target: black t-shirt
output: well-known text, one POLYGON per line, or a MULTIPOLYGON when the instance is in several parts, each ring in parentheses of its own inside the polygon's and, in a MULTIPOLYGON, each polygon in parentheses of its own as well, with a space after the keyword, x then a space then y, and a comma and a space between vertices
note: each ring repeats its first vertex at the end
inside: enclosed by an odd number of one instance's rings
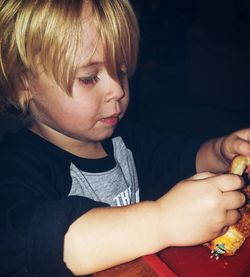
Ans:
MULTIPOLYGON (((6 134, 3 138, 0 148, 0 276, 30 276, 45 277, 57 276, 64 277, 73 275, 63 262, 63 246, 64 236, 71 224, 79 217, 91 209, 97 207, 112 205, 106 201, 105 194, 101 193, 100 199, 94 199, 97 191, 101 191, 103 178, 98 185, 98 174, 105 172, 112 173, 119 163, 119 171, 123 177, 124 185, 128 184, 127 195, 123 195, 124 191, 116 192, 118 196, 130 197, 132 202, 139 202, 135 196, 138 192, 140 200, 154 200, 166 192, 178 181, 195 173, 195 160, 197 151, 201 144, 201 140, 191 140, 186 137, 171 136, 159 134, 151 130, 143 129, 123 120, 112 137, 103 142, 103 146, 109 156, 94 160, 77 157, 61 149, 28 130, 23 129, 14 134, 6 134), (81 180, 85 180, 87 185, 94 194, 81 192, 81 180), (86 182, 85 172, 93 174, 86 182), (78 180, 74 179, 78 174, 82 175, 78 180), (94 174, 94 186, 90 185, 94 174), (79 185, 75 189, 75 184, 79 185)), ((115 181, 116 176, 110 175, 111 184, 116 190, 115 181)), ((105 184, 107 189, 109 184, 105 184)))

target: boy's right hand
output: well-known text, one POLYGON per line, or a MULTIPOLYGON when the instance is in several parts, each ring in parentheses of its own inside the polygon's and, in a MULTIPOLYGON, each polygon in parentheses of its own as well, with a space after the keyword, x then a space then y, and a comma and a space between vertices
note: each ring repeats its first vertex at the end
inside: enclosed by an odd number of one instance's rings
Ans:
POLYGON ((157 252, 169 246, 181 246, 196 245, 209 241, 222 234, 226 227, 235 223, 240 217, 238 210, 244 203, 245 199, 243 194, 237 191, 243 186, 243 182, 242 178, 235 175, 222 175, 218 176, 208 173, 203 173, 194 176, 179 183, 161 198, 156 201, 143 201, 137 204, 120 207, 113 207, 95 208, 88 211, 73 222, 70 227, 65 236, 64 245, 64 261, 70 270, 76 275, 84 275, 99 271, 134 259, 147 254, 157 252))
POLYGON ((156 202, 160 210, 159 215, 159 224, 162 231, 163 238, 165 237, 168 246, 184 246, 200 244, 211 240, 225 233, 228 227, 236 223, 240 218, 240 213, 238 209, 243 206, 246 200, 244 194, 238 191, 244 184, 243 179, 236 175, 229 174, 219 175, 215 175, 211 173, 201 173, 182 181, 175 186, 167 193, 156 202))

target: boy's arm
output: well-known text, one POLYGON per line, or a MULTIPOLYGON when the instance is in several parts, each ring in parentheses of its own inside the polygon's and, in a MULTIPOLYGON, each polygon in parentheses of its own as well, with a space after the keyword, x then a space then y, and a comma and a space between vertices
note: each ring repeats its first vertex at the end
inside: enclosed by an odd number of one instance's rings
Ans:
POLYGON ((64 251, 64 260, 69 268, 77 275, 88 274, 102 270, 134 259, 147 254, 156 252, 164 246, 168 246, 163 241, 156 202, 147 201, 137 204, 123 207, 103 208, 99 208, 93 209, 82 216, 73 223, 65 236, 64 251))
POLYGON ((239 213, 236 209, 242 206, 245 201, 244 195, 237 191, 243 184, 242 180, 237 176, 231 175, 225 175, 215 176, 210 173, 204 173, 194 176, 179 183, 166 194, 155 202, 143 202, 129 206, 113 208, 96 208, 89 211, 73 222, 65 236, 64 245, 64 260, 67 266, 74 274, 79 275, 89 274, 95 272, 132 260, 140 256, 156 252, 168 246, 183 246, 199 244, 210 240, 220 235, 226 230, 227 226, 234 224, 239 218, 239 213))
POLYGON ((212 139, 204 143, 200 148, 197 154, 196 161, 196 166, 197 172, 201 172, 208 171, 217 173, 226 172, 231 161, 236 155, 242 155, 250 157, 250 129, 243 129, 224 137, 212 139))

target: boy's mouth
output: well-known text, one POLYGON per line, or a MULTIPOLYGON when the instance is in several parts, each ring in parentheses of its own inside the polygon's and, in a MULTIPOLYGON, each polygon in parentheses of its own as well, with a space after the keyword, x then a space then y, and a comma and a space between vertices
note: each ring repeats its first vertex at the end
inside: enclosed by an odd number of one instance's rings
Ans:
POLYGON ((112 116, 104 118, 101 119, 101 122, 105 124, 113 126, 118 124, 119 120, 119 114, 113 114, 112 116))

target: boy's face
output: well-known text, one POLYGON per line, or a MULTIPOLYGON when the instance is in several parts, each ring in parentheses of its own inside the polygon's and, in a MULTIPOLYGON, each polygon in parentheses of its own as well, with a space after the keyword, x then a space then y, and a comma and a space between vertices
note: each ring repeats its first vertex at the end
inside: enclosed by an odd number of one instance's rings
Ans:
POLYGON ((115 127, 126 111, 129 100, 129 95, 128 82, 125 68, 121 68, 121 70, 118 74, 120 80, 113 80, 106 70, 104 63, 105 59, 100 41, 93 55, 90 54, 96 44, 96 38, 94 26, 90 24, 84 27, 85 38, 87 34, 88 39, 82 46, 81 53, 86 53, 91 58, 82 57, 84 62, 78 61, 81 65, 78 69, 73 83, 72 96, 68 95, 43 72, 29 78, 29 88, 31 96, 30 110, 35 122, 31 128, 42 136, 63 148, 64 144, 92 144, 105 139, 111 136, 115 127))

